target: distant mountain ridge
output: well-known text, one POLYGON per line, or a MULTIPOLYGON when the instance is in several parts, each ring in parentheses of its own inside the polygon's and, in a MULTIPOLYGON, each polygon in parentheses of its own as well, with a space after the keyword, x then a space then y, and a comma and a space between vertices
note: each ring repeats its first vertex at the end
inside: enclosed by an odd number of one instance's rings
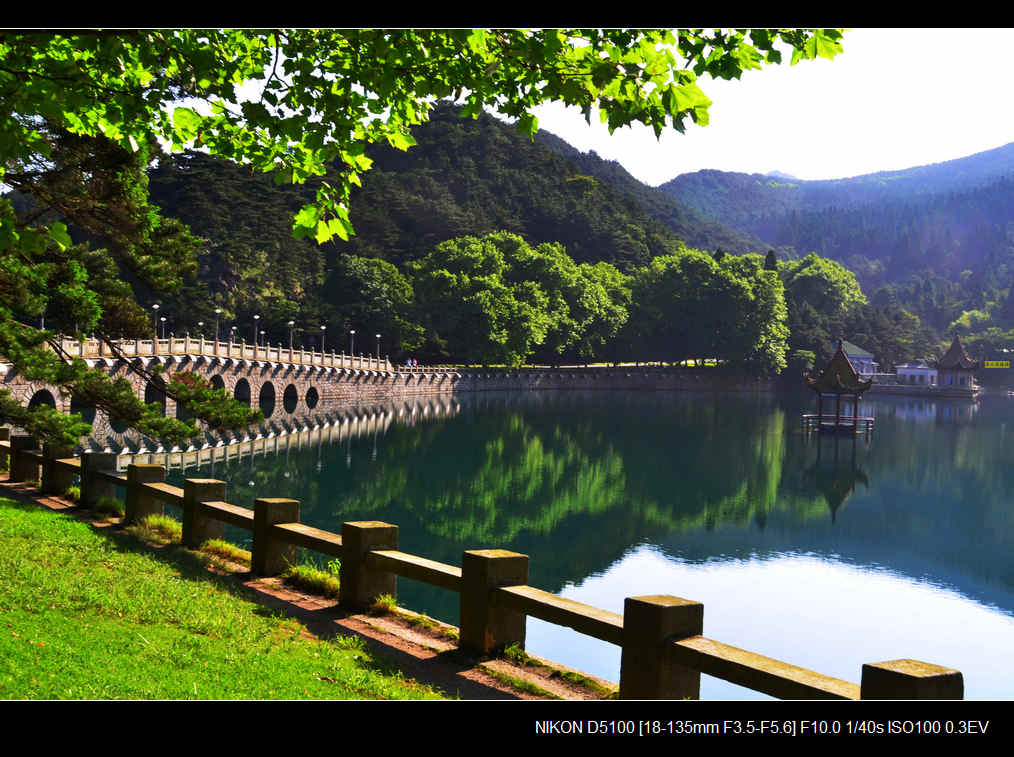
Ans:
POLYGON ((758 216, 794 210, 811 211, 826 207, 853 208, 868 204, 896 200, 907 200, 976 188, 1014 174, 1014 142, 997 148, 962 158, 900 170, 879 172, 850 178, 827 180, 798 180, 776 171, 766 175, 704 170, 681 175, 658 187, 678 201, 746 233, 753 233, 750 222, 758 216))

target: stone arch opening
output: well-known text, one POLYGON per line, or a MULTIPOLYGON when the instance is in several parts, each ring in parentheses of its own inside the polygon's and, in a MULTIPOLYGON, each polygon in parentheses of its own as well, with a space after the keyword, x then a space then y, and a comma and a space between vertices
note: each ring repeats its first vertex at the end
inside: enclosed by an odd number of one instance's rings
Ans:
POLYGON ((286 413, 291 414, 294 412, 298 404, 298 392, 296 388, 293 384, 289 384, 285 389, 283 395, 283 407, 286 413))
POLYGON ((88 405, 76 397, 72 396, 70 406, 70 414, 80 414, 83 421, 90 424, 93 423, 96 415, 96 409, 94 405, 88 405))
POLYGON ((210 384, 212 389, 217 390, 225 390, 226 387, 224 379, 220 375, 216 374, 210 380, 210 384))
POLYGON ((52 393, 44 388, 35 392, 32 396, 28 404, 29 409, 41 406, 42 405, 47 405, 55 409, 56 409, 56 402, 52 393))
POLYGON ((317 405, 319 401, 319 395, 315 387, 311 387, 306 391, 305 400, 306 404, 309 409, 314 409, 317 405))
POLYGON ((234 397, 236 400, 249 406, 251 402, 251 390, 249 382, 244 378, 242 378, 237 381, 234 391, 234 397))
POLYGON ((165 386, 164 381, 157 376, 145 386, 144 404, 158 403, 161 407, 161 415, 166 416, 166 396, 164 390, 165 386))
POLYGON ((259 395, 259 407, 266 418, 272 417, 275 407, 276 394, 274 386, 271 382, 265 382, 261 387, 259 395))
POLYGON ((114 433, 121 434, 127 431, 130 425, 125 421, 115 417, 109 417, 109 426, 114 433))

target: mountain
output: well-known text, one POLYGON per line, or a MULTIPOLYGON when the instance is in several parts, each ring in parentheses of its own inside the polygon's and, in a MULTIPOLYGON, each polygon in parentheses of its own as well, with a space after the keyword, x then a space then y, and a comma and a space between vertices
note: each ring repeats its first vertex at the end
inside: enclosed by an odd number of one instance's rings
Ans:
POLYGON ((1009 315, 1014 309, 1014 144, 967 157, 930 165, 837 180, 801 181, 756 174, 704 171, 683 175, 660 187, 678 201, 796 258, 813 251, 842 263, 855 273, 864 290, 879 302, 904 306, 941 333, 972 323, 1004 329, 1014 327, 1009 315))
POLYGON ((631 176, 618 162, 604 160, 593 151, 584 154, 552 133, 539 131, 534 140, 575 164, 581 171, 606 183, 637 201, 641 208, 653 218, 671 228, 689 247, 705 250, 722 249, 729 253, 763 252, 768 246, 754 235, 740 231, 707 215, 690 202, 675 197, 662 189, 650 187, 631 176))
POLYGON ((280 296, 296 301, 322 285, 341 254, 378 258, 399 265, 424 256, 440 242, 464 235, 480 235, 502 229, 521 235, 532 244, 559 241, 577 262, 607 261, 629 271, 685 242, 688 246, 737 252, 761 250, 762 243, 712 220, 636 180, 617 164, 582 154, 553 135, 542 135, 534 142, 510 125, 484 114, 475 120, 459 118, 457 109, 440 104, 425 123, 412 130, 418 144, 405 152, 379 144, 367 151, 374 165, 352 197, 350 212, 356 233, 348 241, 334 240, 320 248, 310 239, 291 239, 292 216, 302 204, 313 201, 316 184, 276 186, 269 178, 195 152, 165 158, 150 174, 150 194, 166 215, 177 217, 209 241, 209 253, 202 262, 201 277, 213 290, 229 292, 237 307, 248 289, 254 299, 280 296))
POLYGON ((682 175, 658 187, 678 201, 742 231, 747 231, 753 218, 778 212, 819 210, 826 207, 849 208, 895 200, 911 202, 926 197, 978 188, 1014 173, 1014 142, 1001 147, 959 159, 895 171, 887 171, 845 179, 805 181, 774 173, 766 175, 704 170, 682 175))

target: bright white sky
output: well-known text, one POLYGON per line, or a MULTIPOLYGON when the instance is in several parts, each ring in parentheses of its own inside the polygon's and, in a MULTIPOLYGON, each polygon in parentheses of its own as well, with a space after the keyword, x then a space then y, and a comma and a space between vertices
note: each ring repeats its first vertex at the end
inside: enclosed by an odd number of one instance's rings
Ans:
POLYGON ((705 169, 761 173, 778 170, 803 179, 831 179, 906 168, 958 158, 1014 142, 1014 97, 1010 96, 1014 59, 1014 29, 856 29, 845 34, 842 53, 832 61, 820 60, 773 66, 746 72, 740 81, 701 80, 699 84, 712 101, 709 126, 689 125, 683 136, 673 130, 657 141, 649 128, 623 128, 611 136, 594 114, 589 127, 577 110, 548 105, 538 111, 540 129, 554 133, 582 151, 594 150, 602 158, 619 161, 634 177, 654 187, 684 173, 705 169))

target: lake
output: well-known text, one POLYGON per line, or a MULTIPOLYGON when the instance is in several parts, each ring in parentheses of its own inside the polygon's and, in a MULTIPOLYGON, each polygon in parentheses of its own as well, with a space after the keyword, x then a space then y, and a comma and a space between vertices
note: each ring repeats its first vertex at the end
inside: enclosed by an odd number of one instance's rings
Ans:
MULTIPOLYGON (((813 396, 802 388, 798 393, 757 395, 657 392, 556 392, 474 393, 455 396, 452 411, 432 418, 427 400, 404 402, 402 416, 360 435, 343 435, 340 442, 188 472, 187 476, 209 475, 228 481, 228 501, 251 506, 256 497, 293 497, 302 501, 302 522, 338 532, 344 520, 383 520, 400 526, 400 549, 458 566, 464 549, 505 548, 531 555, 530 585, 618 613, 626 596, 669 593, 704 603, 704 635, 725 643, 858 683, 862 663, 912 657, 963 671, 967 699, 1014 699, 1014 515, 1014 399, 992 394, 976 402, 875 396, 860 401, 860 413, 877 418, 870 438, 819 438, 800 431, 800 414, 815 411, 813 396)), ((529 618, 527 650, 607 679, 618 681, 620 648, 529 618)), ((458 595, 400 579, 399 604, 456 624, 458 595)), ((762 695, 704 676, 702 699, 746 699, 762 695)))

